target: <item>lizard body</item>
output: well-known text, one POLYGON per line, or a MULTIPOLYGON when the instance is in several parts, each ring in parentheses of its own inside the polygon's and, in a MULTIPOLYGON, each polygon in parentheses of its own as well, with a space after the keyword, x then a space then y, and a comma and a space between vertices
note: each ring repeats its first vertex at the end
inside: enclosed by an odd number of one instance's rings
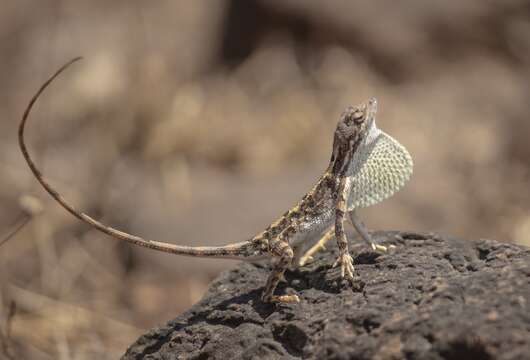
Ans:
POLYGON ((334 235, 339 248, 339 255, 334 265, 341 265, 341 275, 353 280, 353 266, 344 229, 344 223, 348 217, 363 239, 376 250, 387 250, 382 246, 375 244, 356 216, 354 210, 381 201, 401 188, 412 174, 412 160, 404 147, 375 126, 377 103, 373 98, 355 107, 350 106, 342 114, 335 130, 332 155, 329 166, 313 188, 301 199, 299 203, 276 220, 263 231, 247 241, 220 246, 185 246, 145 239, 107 226, 73 207, 47 182, 32 160, 25 145, 24 136, 25 125, 32 107, 41 94, 60 73, 79 58, 75 58, 64 65, 44 83, 30 101, 22 117, 18 134, 21 151, 35 177, 49 194, 62 206, 74 216, 102 232, 118 239, 151 249, 181 255, 201 257, 235 258, 251 260, 269 257, 273 259, 273 268, 261 297, 265 302, 299 302, 297 295, 274 295, 275 290, 286 269, 293 264, 301 266, 334 235))

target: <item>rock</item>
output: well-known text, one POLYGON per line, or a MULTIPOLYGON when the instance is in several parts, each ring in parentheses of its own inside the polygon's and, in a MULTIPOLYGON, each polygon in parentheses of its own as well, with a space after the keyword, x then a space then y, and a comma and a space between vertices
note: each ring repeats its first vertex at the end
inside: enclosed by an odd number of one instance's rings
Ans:
POLYGON ((215 280, 201 301, 166 325, 152 330, 138 339, 127 351, 122 359, 342 359, 530 359, 530 249, 490 240, 468 241, 435 234, 392 232, 378 232, 373 234, 381 244, 395 244, 396 248, 386 255, 376 254, 359 242, 350 247, 355 255, 356 282, 353 289, 340 280, 339 268, 331 268, 337 254, 336 248, 319 254, 312 264, 285 273, 287 282, 278 287, 278 292, 297 292, 302 300, 299 304, 277 305, 264 304, 260 300, 261 291, 269 272, 269 266, 264 263, 244 263, 215 280))

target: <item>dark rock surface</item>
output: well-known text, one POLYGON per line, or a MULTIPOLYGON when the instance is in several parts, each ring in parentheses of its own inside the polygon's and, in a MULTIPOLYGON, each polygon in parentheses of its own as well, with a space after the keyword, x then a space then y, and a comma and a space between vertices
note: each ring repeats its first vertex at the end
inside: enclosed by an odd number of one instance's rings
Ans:
POLYGON ((152 330, 138 339, 127 351, 122 359, 421 359, 530 359, 530 249, 489 240, 469 241, 433 234, 378 232, 375 237, 383 244, 395 244, 396 248, 389 254, 380 256, 358 243, 351 248, 355 255, 355 267, 358 278, 353 290, 339 279, 339 270, 330 268, 336 257, 336 249, 319 254, 314 262, 304 268, 286 272, 286 281, 277 290, 287 292, 296 291, 302 300, 299 304, 279 305, 264 304, 259 300, 262 287, 269 272, 267 265, 244 263, 233 270, 222 274, 211 286, 204 298, 189 310, 164 326, 152 330))

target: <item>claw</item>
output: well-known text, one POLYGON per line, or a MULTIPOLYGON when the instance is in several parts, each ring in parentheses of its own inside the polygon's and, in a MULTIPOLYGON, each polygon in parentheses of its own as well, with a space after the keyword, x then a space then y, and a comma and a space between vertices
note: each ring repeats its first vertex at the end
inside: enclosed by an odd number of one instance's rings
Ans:
POLYGON ((383 245, 375 244, 377 243, 372 243, 372 250, 376 251, 380 253, 385 253, 392 249, 393 249, 397 248, 393 245, 388 245, 388 247, 383 245))
POLYGON ((371 246, 374 251, 381 252, 387 252, 387 247, 382 245, 374 244, 376 243, 371 243, 371 246))
POLYGON ((384 253, 388 252, 390 248, 391 249, 393 249, 396 247, 393 245, 389 245, 388 247, 386 246, 377 244, 372 242, 371 245, 372 249, 377 252, 384 253))
POLYGON ((341 266, 341 277, 344 278, 346 274, 349 280, 353 280, 353 271, 354 273, 353 261, 352 257, 347 253, 344 253, 339 255, 337 259, 333 265, 333 267, 335 267, 340 264, 341 266))
POLYGON ((285 295, 273 296, 271 300, 271 302, 278 303, 296 303, 300 302, 300 300, 298 296, 294 294, 292 295, 285 295))
POLYGON ((302 257, 299 262, 299 266, 303 266, 308 263, 314 261, 314 260, 313 256, 309 255, 302 257))
POLYGON ((307 251, 305 253, 299 260, 297 265, 301 267, 308 263, 314 261, 314 259, 312 255, 316 254, 318 251, 325 250, 326 248, 324 244, 324 243, 330 238, 325 236, 317 243, 307 251))

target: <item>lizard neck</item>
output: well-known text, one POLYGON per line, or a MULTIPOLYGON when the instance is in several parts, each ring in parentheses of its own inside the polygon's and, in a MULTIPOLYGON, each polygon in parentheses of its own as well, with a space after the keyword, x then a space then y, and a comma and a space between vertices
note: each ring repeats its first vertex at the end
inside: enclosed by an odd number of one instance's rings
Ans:
POLYGON ((345 176, 352 165, 352 161, 355 153, 362 144, 363 138, 362 134, 359 131, 356 135, 349 139, 345 139, 336 133, 334 140, 332 154, 328 168, 326 172, 331 174, 335 178, 339 179, 345 176))

